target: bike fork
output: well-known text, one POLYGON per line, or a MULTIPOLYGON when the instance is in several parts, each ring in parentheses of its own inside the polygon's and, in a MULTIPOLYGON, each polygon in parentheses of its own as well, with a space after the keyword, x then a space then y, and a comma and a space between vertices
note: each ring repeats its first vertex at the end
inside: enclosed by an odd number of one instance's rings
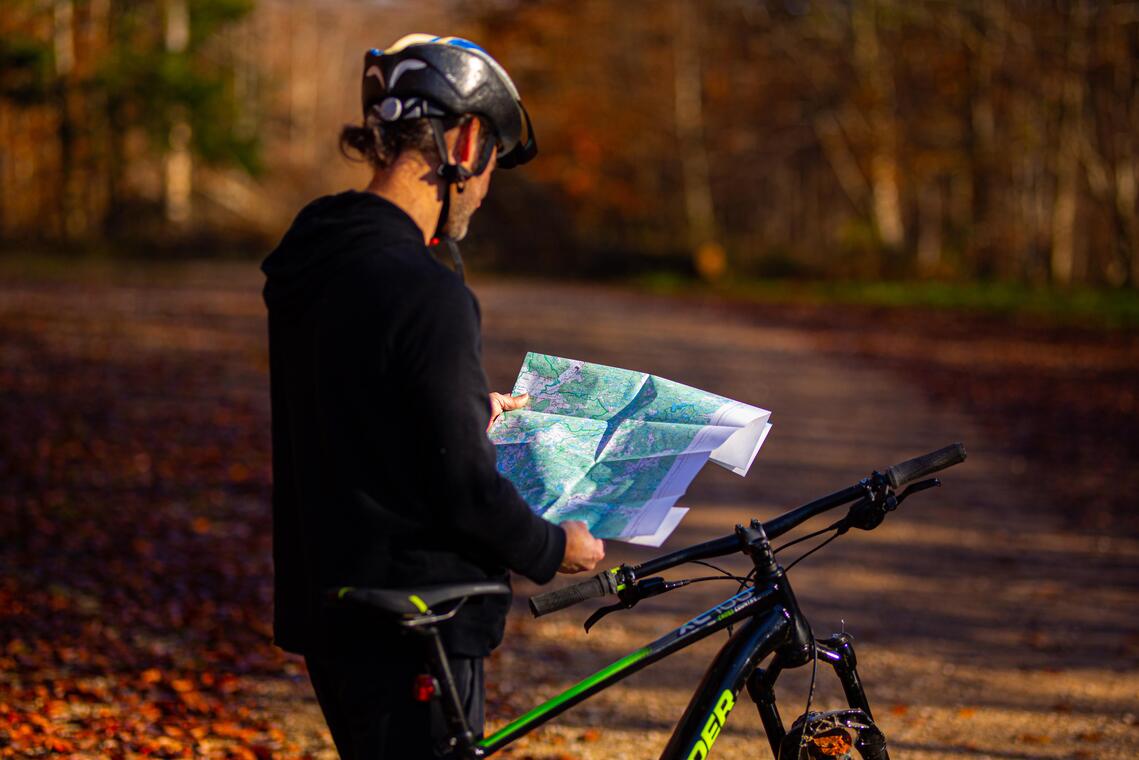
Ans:
POLYGON ((818 657, 832 666, 841 684, 848 704, 851 708, 862 711, 871 724, 860 732, 857 747, 865 760, 889 760, 885 737, 873 722, 873 717, 868 700, 857 671, 857 660, 853 644, 853 637, 844 632, 830 635, 827 639, 816 642, 818 657))
MULTIPOLYGON (((861 710, 870 724, 860 732, 857 746, 864 760, 889 760, 885 737, 873 722, 870 706, 857 671, 857 660, 854 650, 852 637, 844 632, 817 642, 817 654, 820 659, 832 666, 841 684, 848 704, 853 710, 861 710)), ((757 709, 774 756, 778 760, 797 760, 797 758, 780 758, 780 752, 786 739, 787 733, 777 707, 774 685, 784 668, 777 653, 767 669, 756 668, 747 681, 748 692, 757 709)))
POLYGON ((839 679, 849 706, 863 710, 872 719, 872 713, 863 687, 857 671, 857 660, 853 645, 853 637, 844 632, 831 635, 828 639, 817 641, 818 656, 831 665, 839 679))
POLYGON ((748 693, 756 706, 774 757, 778 759, 779 749, 786 735, 785 729, 776 704, 774 684, 783 669, 777 655, 767 669, 756 668, 749 677, 747 683, 748 693))

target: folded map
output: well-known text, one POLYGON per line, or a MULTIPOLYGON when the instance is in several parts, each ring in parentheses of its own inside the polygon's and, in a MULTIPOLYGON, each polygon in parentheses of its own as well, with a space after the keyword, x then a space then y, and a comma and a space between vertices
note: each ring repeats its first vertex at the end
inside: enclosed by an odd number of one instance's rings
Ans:
POLYGON ((595 536, 659 547, 677 526, 687 510, 674 506, 708 459, 740 476, 745 475, 771 428, 769 411, 645 373, 529 352, 512 391, 530 394, 528 407, 503 414, 488 433, 497 450, 498 469, 511 480, 534 511, 550 521, 583 520, 595 536))

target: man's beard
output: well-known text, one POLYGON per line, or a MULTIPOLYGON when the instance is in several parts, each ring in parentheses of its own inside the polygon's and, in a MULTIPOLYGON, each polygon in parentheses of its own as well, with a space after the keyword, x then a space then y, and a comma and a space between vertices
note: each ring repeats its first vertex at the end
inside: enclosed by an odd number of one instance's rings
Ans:
POLYGON ((448 217, 443 229, 443 234, 449 236, 457 241, 462 239, 466 236, 471 217, 478 206, 478 202, 475 198, 475 193, 461 193, 456 190, 451 193, 448 217))

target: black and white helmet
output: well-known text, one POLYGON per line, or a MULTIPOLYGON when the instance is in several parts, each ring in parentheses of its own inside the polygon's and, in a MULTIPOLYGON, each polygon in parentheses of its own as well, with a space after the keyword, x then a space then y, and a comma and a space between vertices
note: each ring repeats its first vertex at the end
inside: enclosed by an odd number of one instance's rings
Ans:
POLYGON ((527 162, 538 152, 529 116, 509 75, 489 54, 476 44, 462 38, 412 34, 402 38, 385 50, 371 49, 365 56, 362 95, 364 115, 388 122, 422 118, 437 120, 469 114, 477 115, 495 132, 495 141, 487 141, 487 149, 472 174, 481 174, 489 160, 491 147, 498 147, 497 167, 510 168, 527 162))

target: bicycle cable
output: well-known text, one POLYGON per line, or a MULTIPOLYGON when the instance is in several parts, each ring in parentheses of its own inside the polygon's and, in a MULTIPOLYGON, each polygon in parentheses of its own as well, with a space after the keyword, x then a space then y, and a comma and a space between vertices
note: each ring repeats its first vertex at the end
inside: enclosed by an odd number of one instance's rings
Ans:
POLYGON ((803 749, 806 743, 806 729, 811 706, 816 685, 817 667, 817 643, 814 637, 812 629, 809 622, 806 622, 807 629, 811 644, 812 670, 806 706, 803 715, 803 721, 798 748, 796 754, 801 757, 803 749))
POLYGON ((752 582, 757 572, 756 568, 753 567, 744 578, 743 582, 741 582, 739 589, 736 591, 742 591, 746 584, 752 582))
MULTIPOLYGON (((800 758, 806 742, 806 728, 816 686, 818 657, 816 640, 809 622, 804 619, 810 641, 812 666, 811 675, 799 743, 796 754, 800 758)), ((772 553, 776 553, 791 546, 831 531, 835 532, 823 541, 795 559, 784 568, 784 572, 788 572, 797 564, 807 557, 821 549, 843 534, 839 529, 844 520, 839 520, 832 525, 795 539, 775 549, 772 553)), ((782 760, 782 746, 778 758, 782 760)))
POLYGON ((716 571, 727 577, 734 578, 739 577, 716 565, 706 561, 693 559, 695 560, 689 560, 689 563, 701 565, 707 567, 716 571))
POLYGON ((843 520, 839 520, 831 525, 807 534, 786 543, 773 550, 773 555, 789 547, 818 536, 833 530, 837 530, 840 526, 843 520))
POLYGON ((817 551, 821 549, 841 535, 841 533, 835 532, 835 533, 822 542, 798 557, 783 569, 787 572, 804 559, 817 551))
POLYGON ((685 579, 689 583, 693 583, 713 581, 731 581, 744 582, 745 578, 738 576, 702 576, 700 577, 685 579))
MULTIPOLYGON (((784 568, 784 572, 789 571, 796 564, 828 544, 843 533, 837 532, 844 520, 839 520, 831 525, 792 540, 774 549, 772 553, 775 554, 794 545, 819 536, 831 531, 836 531, 831 536, 796 559, 784 568)), ((721 576, 712 576, 695 579, 690 579, 690 582, 701 582, 711 580, 736 580, 739 584, 737 593, 743 590, 754 578, 757 570, 753 567, 745 576, 741 577, 733 574, 711 563, 701 560, 690 560, 689 563, 702 565, 721 573, 721 576)), ((730 623, 726 628, 726 633, 730 637, 733 631, 733 627, 730 623)), ((817 660, 813 665, 811 692, 814 688, 814 665, 817 665, 817 660)), ((811 702, 809 696, 808 709, 811 702)))

